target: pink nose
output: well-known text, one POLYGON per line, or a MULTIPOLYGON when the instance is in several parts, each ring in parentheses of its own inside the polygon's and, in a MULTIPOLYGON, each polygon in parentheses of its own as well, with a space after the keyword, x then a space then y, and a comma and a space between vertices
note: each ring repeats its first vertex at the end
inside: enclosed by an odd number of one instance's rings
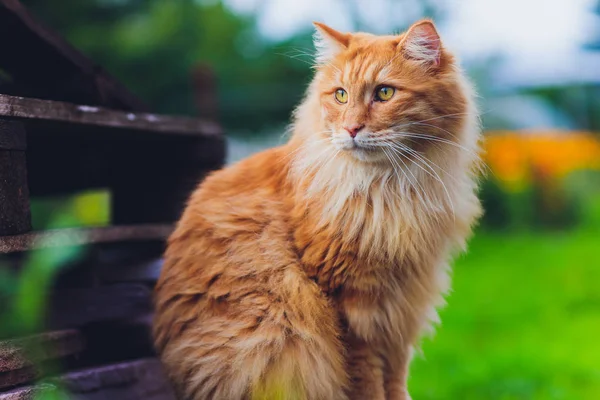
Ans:
POLYGON ((356 137, 357 133, 362 129, 364 128, 364 124, 353 124, 343 128, 349 133, 352 138, 356 137))

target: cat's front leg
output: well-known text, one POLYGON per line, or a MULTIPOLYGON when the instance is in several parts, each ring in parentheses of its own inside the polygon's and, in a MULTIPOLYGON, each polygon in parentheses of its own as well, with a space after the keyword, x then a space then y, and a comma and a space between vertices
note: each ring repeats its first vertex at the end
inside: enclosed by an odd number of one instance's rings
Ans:
POLYGON ((384 355, 386 362, 384 373, 384 386, 386 394, 386 400, 411 400, 407 387, 408 373, 409 364, 412 357, 412 349, 404 349, 403 351, 397 352, 388 352, 384 355))
POLYGON ((348 359, 348 370, 351 380, 348 392, 348 398, 352 400, 362 400, 366 399, 375 400, 388 400, 385 394, 384 381, 384 362, 372 345, 355 336, 350 334, 347 340, 348 351, 347 355, 348 359))

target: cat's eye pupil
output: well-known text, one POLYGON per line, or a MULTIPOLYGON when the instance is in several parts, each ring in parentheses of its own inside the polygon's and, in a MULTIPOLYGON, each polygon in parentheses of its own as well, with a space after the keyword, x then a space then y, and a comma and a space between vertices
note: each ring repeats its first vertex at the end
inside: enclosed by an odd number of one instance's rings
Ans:
POLYGON ((385 87, 385 86, 379 88, 376 93, 376 100, 381 101, 386 101, 392 98, 395 92, 395 89, 391 87, 385 87))
POLYGON ((338 102, 342 104, 347 103, 348 99, 348 95, 346 91, 343 89, 337 89, 335 93, 335 97, 338 102))

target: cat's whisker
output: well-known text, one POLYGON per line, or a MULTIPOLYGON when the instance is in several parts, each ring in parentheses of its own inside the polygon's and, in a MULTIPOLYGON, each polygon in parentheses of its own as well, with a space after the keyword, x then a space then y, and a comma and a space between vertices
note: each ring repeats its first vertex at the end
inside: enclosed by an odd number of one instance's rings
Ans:
MULTIPOLYGON (((413 149, 400 143, 389 141, 382 142, 389 148, 390 148, 396 153, 402 156, 403 152, 407 152, 418 160, 422 162, 431 172, 423 168, 419 163, 409 159, 411 161, 419 168, 429 175, 441 184, 449 200, 453 217, 455 218, 455 214, 454 207, 451 197, 447 188, 445 184, 437 172, 428 162, 425 156, 413 149)), ((438 168, 447 174, 451 178, 457 180, 442 168, 431 162, 438 168)))
POLYGON ((400 166, 400 165, 395 162, 393 157, 383 148, 383 152, 392 165, 392 168, 397 179, 397 184, 399 188, 399 189, 403 190, 404 185, 402 184, 402 180, 399 174, 398 175, 398 170, 399 170, 403 173, 406 178, 410 189, 412 186, 412 184, 410 180, 404 171, 400 166))
MULTIPOLYGON (((420 122, 416 122, 413 124, 426 126, 438 129, 450 135, 456 139, 457 139, 456 135, 453 134, 449 131, 445 129, 432 124, 427 124, 420 122)), ((491 168, 482 160, 480 162, 481 166, 485 169, 486 172, 490 172, 491 168)))
POLYGON ((394 125, 390 128, 400 128, 412 125, 416 123, 421 123, 433 121, 441 119, 448 118, 463 116, 467 116, 470 114, 468 113, 455 113, 451 114, 447 114, 434 117, 418 121, 413 121, 401 124, 395 125, 394 125))
MULTIPOLYGON (((448 156, 448 149, 445 148, 443 143, 439 143, 434 141, 430 143, 432 144, 431 145, 435 146, 438 150, 442 152, 447 156, 448 156)), ((403 139, 410 141, 411 143, 418 144, 418 142, 416 138, 404 137, 400 137, 403 139)), ((414 152, 422 155, 425 156, 423 152, 420 152, 414 149, 412 149, 414 152)), ((450 177, 454 179, 454 177, 449 174, 448 174, 450 177)), ((393 140, 392 143, 396 143, 393 140)), ((389 140, 391 139, 386 139, 389 140)))
POLYGON ((447 134, 456 139, 458 138, 454 134, 448 130, 441 127, 435 125, 422 122, 414 122, 409 125, 415 125, 424 126, 428 127, 435 128, 447 134))
POLYGON ((404 131, 403 134, 407 135, 407 137, 414 137, 421 138, 435 142, 443 143, 449 145, 450 145, 462 150, 476 158, 480 157, 473 150, 459 144, 450 140, 431 135, 404 131))
POLYGON ((400 132, 394 132, 390 135, 396 138, 420 138, 432 141, 437 142, 443 143, 458 148, 477 158, 479 156, 470 149, 455 142, 446 139, 431 135, 411 132, 405 131, 400 132))
MULTIPOLYGON (((428 202, 431 207, 430 199, 428 198, 427 202, 423 196, 428 197, 424 188, 420 183, 418 179, 404 161, 403 158, 406 156, 400 152, 398 152, 399 157, 396 161, 400 161, 404 166, 408 172, 415 180, 416 186, 405 172, 406 177, 415 190, 415 192, 423 204, 428 204, 428 202), (423 195, 422 197, 421 192, 423 195)), ((404 172, 403 168, 400 169, 404 172)), ((393 150, 390 146, 389 148, 393 150)), ((395 160, 392 156, 391 158, 395 160)))
POLYGON ((330 151, 330 147, 325 146, 321 150, 316 156, 316 157, 318 161, 314 164, 313 169, 315 169, 315 174, 317 174, 331 162, 335 159, 340 152, 342 150, 338 149, 337 149, 333 156, 329 157, 323 157, 326 153, 330 151))
POLYGON ((280 53, 276 53, 279 55, 298 61, 302 62, 312 67, 315 64, 311 61, 310 61, 300 58, 303 55, 291 55, 280 53))
POLYGON ((455 182, 459 183, 461 182, 443 168, 425 156, 425 154, 419 152, 413 149, 410 149, 410 147, 406 146, 413 154, 414 156, 419 158, 424 161, 424 162, 433 164, 436 168, 443 172, 450 178, 454 180, 455 182))
POLYGON ((467 116, 470 115, 469 113, 465 112, 461 113, 457 113, 447 114, 430 118, 424 120, 416 121, 414 122, 418 122, 420 123, 433 121, 441 119, 448 118, 463 116, 467 116))
POLYGON ((312 67, 314 64, 315 54, 309 49, 296 48, 292 48, 289 52, 285 53, 276 53, 276 54, 296 60, 300 61, 312 67), (306 56, 309 60, 301 58, 306 56))
POLYGON ((317 69, 322 66, 328 66, 335 70, 341 75, 342 75, 342 71, 337 67, 331 63, 329 62, 322 62, 318 63, 314 62, 311 68, 313 69, 317 69))
MULTIPOLYGON (((447 134, 454 139, 458 141, 460 140, 457 136, 448 130, 438 126, 431 124, 420 122, 415 122, 410 125, 413 125, 422 126, 426 127, 438 129, 438 130, 447 134)), ((429 134, 429 132, 424 132, 425 134, 429 134)))
MULTIPOLYGON (((431 172, 428 171, 422 166, 418 163, 413 161, 414 164, 441 184, 449 201, 453 218, 454 219, 456 218, 455 209, 452 199, 448 190, 445 184, 437 172, 429 163, 425 157, 421 157, 416 151, 407 146, 399 144, 406 151, 411 154, 416 158, 424 163, 424 164, 431 172)), ((450 174, 432 162, 435 165, 441 170, 445 172, 448 176, 453 178, 450 174)))

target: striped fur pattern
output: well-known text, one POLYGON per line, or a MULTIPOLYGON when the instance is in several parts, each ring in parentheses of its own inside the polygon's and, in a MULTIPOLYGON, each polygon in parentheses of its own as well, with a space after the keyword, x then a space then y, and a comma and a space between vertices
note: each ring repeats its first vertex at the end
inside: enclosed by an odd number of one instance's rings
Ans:
POLYGON ((156 289, 155 344, 163 362, 182 399, 199 400, 212 399, 409 400, 406 383, 411 355, 419 337, 438 321, 436 310, 449 286, 448 274, 450 257, 465 248, 465 242, 481 212, 476 192, 479 163, 478 152, 479 128, 473 93, 451 54, 442 45, 431 21, 420 21, 406 33, 398 36, 376 36, 364 33, 345 34, 318 23, 319 52, 314 78, 294 116, 292 136, 287 144, 258 154, 210 175, 192 195, 166 250, 164 270, 156 289), (384 102, 374 100, 374 93, 382 84, 395 89, 394 97, 384 102), (348 102, 342 105, 333 95, 340 88, 348 93, 348 102), (364 126, 353 139, 345 128, 349 123, 364 126))

